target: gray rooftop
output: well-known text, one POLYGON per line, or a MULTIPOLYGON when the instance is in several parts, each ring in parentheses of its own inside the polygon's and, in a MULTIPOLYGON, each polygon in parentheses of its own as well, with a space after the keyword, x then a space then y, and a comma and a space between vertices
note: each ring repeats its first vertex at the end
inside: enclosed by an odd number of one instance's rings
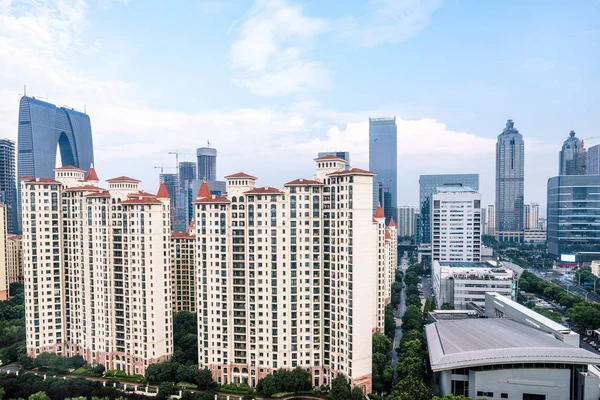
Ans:
POLYGON ((507 319, 495 318, 488 319, 470 319, 451 321, 437 322, 426 326, 426 333, 429 349, 429 354, 432 371, 436 371, 495 364, 520 363, 555 363, 578 364, 600 364, 600 356, 580 348, 575 348, 554 338, 554 336, 507 319))

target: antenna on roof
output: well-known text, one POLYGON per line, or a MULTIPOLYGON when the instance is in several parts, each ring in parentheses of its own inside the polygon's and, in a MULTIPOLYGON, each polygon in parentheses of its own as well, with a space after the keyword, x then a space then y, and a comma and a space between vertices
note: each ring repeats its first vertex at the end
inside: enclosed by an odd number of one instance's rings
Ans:
POLYGON ((210 148, 210 144, 211 146, 210 141, 210 140, 207 140, 207 147, 210 148))

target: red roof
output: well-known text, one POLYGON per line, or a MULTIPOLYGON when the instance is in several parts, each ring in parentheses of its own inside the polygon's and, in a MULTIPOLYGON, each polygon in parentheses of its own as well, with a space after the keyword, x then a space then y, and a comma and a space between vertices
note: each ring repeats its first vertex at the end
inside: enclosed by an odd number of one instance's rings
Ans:
POLYGON ((258 187, 260 188, 255 188, 245 192, 245 194, 284 194, 280 190, 272 187, 258 187))
POLYGON ((230 202, 227 198, 218 196, 208 196, 210 197, 206 197, 195 200, 193 203, 228 203, 230 202))
POLYGON ((129 199, 130 198, 143 197, 156 197, 156 195, 152 193, 147 192, 140 190, 137 192, 128 194, 129 199))
POLYGON ((210 197, 211 195, 210 190, 206 181, 203 181, 199 189, 197 196, 197 198, 201 198, 210 197))
POLYGON ((315 161, 330 160, 340 160, 345 162, 346 160, 340 157, 330 154, 314 159, 315 161))
POLYGON ((356 168, 352 168, 348 170, 342 170, 333 172, 327 175, 378 175, 374 172, 369 171, 362 169, 356 168))
POLYGON ((110 197, 110 193, 108 191, 104 190, 104 191, 97 192, 95 193, 91 193, 84 196, 85 197, 110 197))
POLYGON ((110 183, 117 182, 128 182, 137 183, 141 182, 141 181, 125 176, 119 176, 121 177, 111 178, 113 179, 109 179, 106 181, 110 183))
POLYGON ((161 201, 155 198, 143 197, 139 197, 141 198, 134 199, 130 199, 122 201, 121 200, 121 204, 162 204, 161 201))
POLYGON ((376 219, 381 218, 385 218, 384 212, 381 206, 382 205, 378 205, 374 218, 376 219))
POLYGON ((387 226, 392 227, 396 227, 396 223, 394 221, 393 216, 390 220, 389 225, 387 226))
POLYGON ((28 175, 23 175, 25 176, 19 176, 19 180, 24 180, 24 181, 33 179, 33 177, 28 175))
POLYGON ((59 167, 55 168, 56 171, 65 170, 74 170, 78 171, 85 172, 84 170, 74 166, 61 166, 63 167, 59 167))
POLYGON ((93 166, 91 166, 88 171, 86 179, 88 181, 99 181, 99 179, 95 170, 93 166))
POLYGON ((174 233, 170 236, 173 238, 186 238, 191 239, 195 238, 195 236, 187 232, 177 232, 179 233, 174 233))
POLYGON ((53 179, 47 178, 31 178, 26 181, 26 182, 31 183, 51 183, 60 184, 62 183, 53 179))
POLYGON ((385 240, 391 240, 391 235, 389 231, 390 230, 385 230, 385 237, 384 235, 385 240))
POLYGON ((156 197, 159 198, 170 198, 166 185, 163 183, 161 183, 159 187, 158 193, 157 193, 156 197))
POLYGON ((323 185, 323 183, 318 181, 300 178, 289 182, 284 185, 287 186, 298 186, 319 185, 323 185))
POLYGON ((240 172, 238 173, 232 174, 224 177, 227 179, 244 178, 255 180, 258 179, 255 177, 242 172, 240 172))
POLYGON ((82 185, 84 186, 80 186, 70 187, 64 190, 69 191, 94 191, 105 190, 94 185, 82 185))

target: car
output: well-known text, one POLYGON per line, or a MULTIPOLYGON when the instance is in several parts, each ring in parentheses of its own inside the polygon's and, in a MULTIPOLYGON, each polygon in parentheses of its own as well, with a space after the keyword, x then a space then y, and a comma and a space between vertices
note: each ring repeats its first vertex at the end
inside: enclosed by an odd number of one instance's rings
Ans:
POLYGON ((595 341, 591 341, 593 342, 590 342, 590 345, 595 347, 597 344, 595 341))

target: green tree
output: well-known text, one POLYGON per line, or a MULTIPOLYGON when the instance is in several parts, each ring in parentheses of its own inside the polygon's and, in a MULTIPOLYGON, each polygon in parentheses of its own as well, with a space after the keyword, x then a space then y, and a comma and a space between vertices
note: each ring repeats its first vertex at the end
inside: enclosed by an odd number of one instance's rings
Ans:
POLYGON ((159 389, 156 398, 160 400, 164 400, 169 399, 172 395, 176 394, 177 391, 174 384, 171 382, 163 382, 159 385, 159 389))
POLYGON ((431 389, 420 379, 413 377, 406 377, 408 378, 401 379, 395 389, 392 393, 390 400, 430 400, 432 396, 431 389))
POLYGON ((50 400, 50 399, 47 394, 41 391, 40 391, 29 396, 28 400, 50 400))
POLYGON ((363 389, 359 387, 354 387, 351 392, 351 400, 360 400, 364 399, 364 396, 363 389))
POLYGON ((454 310, 454 305, 450 303, 446 302, 442 304, 441 309, 442 310, 454 310))
POLYGON ((380 332, 373 333, 372 342, 372 353, 378 353, 387 354, 390 350, 392 344, 390 339, 380 332))
POLYGON ((593 330, 600 328, 600 311, 597 306, 589 304, 584 303, 580 303, 572 307, 567 310, 566 314, 572 324, 580 330, 588 329, 593 330))
POLYGON ((396 323, 395 322, 394 311, 393 307, 389 304, 388 304, 385 309, 385 313, 384 328, 385 334, 388 338, 393 339, 395 334, 396 323))
POLYGON ((205 390, 211 387, 217 385, 213 378, 211 372, 206 368, 196 371, 193 383, 197 385, 199 389, 205 390))
POLYGON ((350 383, 343 374, 338 374, 337 377, 332 380, 331 385, 331 394, 334 400, 346 400, 351 399, 351 387, 350 383))

